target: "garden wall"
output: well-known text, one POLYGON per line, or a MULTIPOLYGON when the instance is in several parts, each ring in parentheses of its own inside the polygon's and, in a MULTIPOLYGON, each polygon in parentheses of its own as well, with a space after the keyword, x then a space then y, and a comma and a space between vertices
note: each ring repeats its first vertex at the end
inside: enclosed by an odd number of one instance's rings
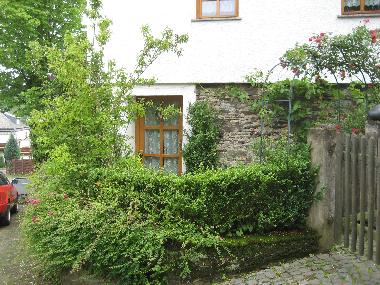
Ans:
MULTIPOLYGON (((227 86, 224 84, 204 84, 197 86, 197 100, 203 100, 207 99, 216 110, 221 127, 221 139, 218 148, 220 155, 220 161, 222 165, 229 166, 241 163, 246 164, 251 162, 253 158, 251 149, 252 147, 252 140, 260 136, 260 124, 258 115, 252 111, 248 105, 238 99, 224 94, 219 90, 227 86)), ((258 92, 247 85, 243 84, 238 87, 242 87, 247 92, 249 96, 254 96, 258 92)))

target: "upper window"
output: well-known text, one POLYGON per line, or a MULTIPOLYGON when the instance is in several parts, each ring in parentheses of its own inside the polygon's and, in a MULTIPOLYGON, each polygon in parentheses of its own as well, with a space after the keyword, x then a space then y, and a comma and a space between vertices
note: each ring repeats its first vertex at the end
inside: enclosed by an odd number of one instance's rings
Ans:
POLYGON ((238 17, 238 0, 197 0, 197 19, 212 18, 217 18, 238 17))
POLYGON ((356 14, 361 13, 365 14, 374 13, 380 13, 380 0, 342 0, 342 14, 356 14))

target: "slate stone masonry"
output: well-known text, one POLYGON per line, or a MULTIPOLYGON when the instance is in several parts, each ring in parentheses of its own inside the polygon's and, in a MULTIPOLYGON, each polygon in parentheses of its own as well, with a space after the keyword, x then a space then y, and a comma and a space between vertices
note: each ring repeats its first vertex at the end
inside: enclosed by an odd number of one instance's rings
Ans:
MULTIPOLYGON (((203 100, 207 99, 216 110, 220 123, 222 136, 218 148, 220 155, 220 161, 223 166, 230 166, 238 164, 246 164, 251 162, 253 158, 252 147, 252 141, 256 138, 260 136, 260 124, 258 114, 254 113, 246 103, 242 102, 237 98, 226 95, 223 96, 223 92, 219 92, 221 88, 227 86, 223 84, 204 84, 197 86, 197 100, 203 100)), ((243 83, 240 87, 246 91, 249 96, 255 96, 258 91, 248 87, 250 86, 243 83)))

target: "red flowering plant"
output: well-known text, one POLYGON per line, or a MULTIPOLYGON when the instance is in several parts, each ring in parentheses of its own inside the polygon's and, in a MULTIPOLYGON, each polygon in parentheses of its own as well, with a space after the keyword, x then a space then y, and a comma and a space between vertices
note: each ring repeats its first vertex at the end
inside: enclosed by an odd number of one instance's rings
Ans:
POLYGON ((331 33, 320 32, 309 37, 308 43, 302 44, 297 44, 294 48, 290 49, 280 58, 281 66, 301 78, 306 78, 318 84, 324 85, 331 98, 320 105, 327 110, 323 111, 329 117, 323 118, 319 117, 323 122, 336 123, 341 124, 344 131, 349 132, 353 129, 357 130, 364 129, 364 125, 367 117, 367 113, 370 107, 380 103, 379 93, 380 73, 380 45, 378 39, 380 33, 380 29, 369 29, 367 26, 370 20, 364 20, 362 25, 355 28, 348 34, 334 35, 331 33), (346 118, 342 118, 344 113, 348 114, 346 118), (327 79, 330 83, 326 85, 327 79), (351 101, 351 105, 346 103, 351 101), (347 84, 350 86, 346 89, 347 84))

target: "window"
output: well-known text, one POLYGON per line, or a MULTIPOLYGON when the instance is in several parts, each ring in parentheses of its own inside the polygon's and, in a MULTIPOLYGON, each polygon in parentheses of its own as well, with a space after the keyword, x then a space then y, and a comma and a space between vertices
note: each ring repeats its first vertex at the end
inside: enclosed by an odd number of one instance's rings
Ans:
MULTIPOLYGON (((177 117, 164 120, 158 113, 155 108, 145 110, 145 118, 138 118, 136 122, 136 131, 135 135, 136 143, 136 150, 141 156, 145 166, 152 169, 161 169, 166 172, 176 173, 181 174, 182 170, 182 114, 180 113, 177 117)), ((150 100, 159 105, 164 104, 162 105, 172 104, 177 106, 182 110, 182 96, 168 96, 166 97, 142 97, 147 100, 150 100)))
POLYGON ((362 13, 365 14, 376 13, 380 13, 380 0, 342 0, 342 14, 358 14, 362 13))
POLYGON ((238 17, 238 0, 197 0, 197 19, 212 18, 219 18, 238 17))

